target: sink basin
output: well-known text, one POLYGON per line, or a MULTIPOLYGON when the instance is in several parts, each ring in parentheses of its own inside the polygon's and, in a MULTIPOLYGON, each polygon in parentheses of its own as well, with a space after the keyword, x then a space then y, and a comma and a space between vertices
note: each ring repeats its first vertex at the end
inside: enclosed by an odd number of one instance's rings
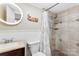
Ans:
POLYGON ((6 52, 9 51, 16 49, 25 47, 25 46, 24 42, 13 42, 5 44, 0 44, 0 53, 6 52))

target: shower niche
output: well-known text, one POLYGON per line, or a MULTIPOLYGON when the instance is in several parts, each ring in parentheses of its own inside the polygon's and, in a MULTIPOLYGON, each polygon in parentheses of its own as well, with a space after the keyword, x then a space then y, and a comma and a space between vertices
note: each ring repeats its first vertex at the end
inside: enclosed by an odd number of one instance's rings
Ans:
POLYGON ((0 22, 1 22, 8 25, 15 25, 20 23, 23 16, 22 10, 15 4, 7 3, 3 3, 1 4, 0 5, 0 22))

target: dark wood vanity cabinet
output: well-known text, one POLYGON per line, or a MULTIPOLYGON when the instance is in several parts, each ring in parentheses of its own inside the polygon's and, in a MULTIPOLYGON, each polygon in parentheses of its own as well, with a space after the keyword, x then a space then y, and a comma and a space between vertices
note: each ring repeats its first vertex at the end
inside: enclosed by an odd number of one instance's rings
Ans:
POLYGON ((10 51, 3 53, 0 54, 0 56, 24 56, 25 54, 25 49, 23 48, 19 48, 21 49, 15 49, 17 50, 10 51))

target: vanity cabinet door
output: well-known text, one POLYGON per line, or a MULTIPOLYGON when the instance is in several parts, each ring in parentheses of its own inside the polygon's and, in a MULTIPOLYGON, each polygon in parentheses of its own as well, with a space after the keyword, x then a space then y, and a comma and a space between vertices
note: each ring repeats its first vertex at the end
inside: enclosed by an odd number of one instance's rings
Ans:
POLYGON ((0 54, 0 56, 24 56, 25 53, 23 52, 25 52, 24 49, 25 48, 22 48, 18 49, 11 51, 3 53, 0 54))

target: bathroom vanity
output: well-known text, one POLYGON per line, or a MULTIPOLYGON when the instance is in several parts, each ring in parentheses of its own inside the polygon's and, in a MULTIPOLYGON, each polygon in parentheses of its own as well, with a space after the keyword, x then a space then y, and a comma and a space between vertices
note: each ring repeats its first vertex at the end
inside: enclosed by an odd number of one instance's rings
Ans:
POLYGON ((18 48, 20 49, 16 49, 11 51, 5 52, 0 54, 0 56, 24 56, 25 53, 24 52, 25 48, 18 48))
POLYGON ((12 43, 0 44, 0 56, 24 56, 25 54, 25 46, 24 42, 10 42, 12 43))

